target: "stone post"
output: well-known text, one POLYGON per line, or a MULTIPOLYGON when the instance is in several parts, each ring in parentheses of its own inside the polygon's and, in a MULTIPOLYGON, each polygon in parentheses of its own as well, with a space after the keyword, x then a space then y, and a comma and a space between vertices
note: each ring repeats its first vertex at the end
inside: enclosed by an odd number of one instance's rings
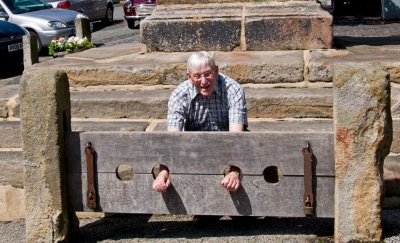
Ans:
POLYGON ((23 155, 25 162, 25 173, 24 178, 26 218, 26 242, 55 242, 66 241, 70 230, 76 219, 76 215, 68 212, 66 200, 66 184, 64 146, 64 132, 71 131, 70 99, 68 78, 65 72, 49 69, 30 69, 29 72, 24 72, 20 84, 21 112, 21 128, 23 144, 23 155))
POLYGON ((392 123, 390 109, 390 85, 387 74, 379 64, 353 63, 335 64, 333 77, 334 93, 335 155, 335 242, 375 242, 382 239, 381 210, 383 194, 383 164, 385 156, 389 153, 392 140, 392 123))
POLYGON ((25 69, 31 66, 36 63, 39 63, 39 52, 37 42, 38 41, 36 36, 34 35, 25 35, 23 38, 23 51, 24 67, 25 69))
POLYGON ((76 32, 76 36, 82 39, 85 37, 90 41, 91 41, 91 35, 90 20, 86 18, 76 18, 75 21, 76 32))

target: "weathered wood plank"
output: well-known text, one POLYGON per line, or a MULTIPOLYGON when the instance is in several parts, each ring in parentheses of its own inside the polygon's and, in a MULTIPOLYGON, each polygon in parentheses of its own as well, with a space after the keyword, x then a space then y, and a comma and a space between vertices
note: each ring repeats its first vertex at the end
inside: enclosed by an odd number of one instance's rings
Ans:
MULTIPOLYGON (((304 182, 303 177, 293 176, 284 177, 280 182, 272 184, 266 182, 262 176, 244 176, 242 180, 242 187, 236 192, 230 193, 219 185, 223 175, 172 175, 172 185, 166 193, 159 193, 152 190, 153 177, 149 174, 135 174, 131 181, 120 181, 114 173, 99 173, 97 178, 100 211, 106 212, 127 213, 172 214, 217 215, 241 215, 291 217, 304 217, 303 208, 303 202, 304 182)), ((334 177, 317 177, 316 181, 316 217, 334 217, 334 177)), ((69 201, 73 209, 77 211, 92 211, 86 207, 86 174, 70 173, 68 187, 69 201)))
POLYGON ((153 166, 158 163, 165 163, 174 174, 222 174, 223 169, 226 164, 234 164, 242 169, 243 174, 252 175, 261 175, 267 166, 277 166, 284 175, 303 175, 303 160, 301 149, 305 146, 306 141, 310 141, 316 158, 316 174, 326 176, 334 175, 334 155, 333 134, 329 133, 267 133, 257 132, 237 133, 221 132, 217 133, 197 132, 176 133, 116 132, 86 132, 70 134, 67 139, 68 172, 86 172, 85 163, 84 146, 88 141, 92 142, 97 153, 97 172, 114 172, 119 164, 129 164, 137 174, 150 173, 153 166))

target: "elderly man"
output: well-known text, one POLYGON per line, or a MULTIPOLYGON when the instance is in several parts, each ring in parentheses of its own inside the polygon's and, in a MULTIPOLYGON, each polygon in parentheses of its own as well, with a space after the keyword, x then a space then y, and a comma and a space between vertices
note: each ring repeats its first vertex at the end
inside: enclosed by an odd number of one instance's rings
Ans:
MULTIPOLYGON (((199 52, 191 55, 187 62, 187 73, 188 79, 178 86, 173 92, 170 97, 168 105, 168 131, 172 132, 185 131, 225 131, 240 132, 245 130, 247 126, 247 115, 245 94, 241 86, 234 80, 228 77, 218 73, 218 67, 210 56, 205 52, 199 52)), ((236 191, 240 185, 240 175, 237 170, 232 170, 221 180, 221 185, 229 191, 236 191)), ((153 183, 153 188, 155 191, 162 192, 166 191, 170 183, 168 168, 163 168, 159 173, 153 183)))

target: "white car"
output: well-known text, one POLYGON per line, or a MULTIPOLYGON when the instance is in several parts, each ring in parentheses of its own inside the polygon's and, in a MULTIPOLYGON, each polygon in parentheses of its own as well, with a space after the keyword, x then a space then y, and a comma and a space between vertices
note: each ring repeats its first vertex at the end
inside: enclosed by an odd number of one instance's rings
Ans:
POLYGON ((113 21, 113 15, 114 9, 113 4, 113 0, 55 0, 44 0, 56 8, 67 9, 77 11, 82 13, 89 17, 91 21, 101 20, 105 24, 111 24, 113 21))
POLYGON ((47 3, 40 0, 0 0, 0 20, 4 20, 16 24, 25 28, 31 35, 35 35, 38 39, 38 47, 39 51, 43 47, 47 47, 52 40, 59 37, 67 37, 75 35, 75 20, 78 15, 83 15, 80 13, 75 11, 60 9, 55 9, 47 3))

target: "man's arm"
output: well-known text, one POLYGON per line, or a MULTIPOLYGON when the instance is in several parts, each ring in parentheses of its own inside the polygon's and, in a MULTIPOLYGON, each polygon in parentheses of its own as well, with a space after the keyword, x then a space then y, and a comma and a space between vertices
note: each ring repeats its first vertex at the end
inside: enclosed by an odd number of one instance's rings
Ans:
POLYGON ((244 125, 242 124, 229 124, 229 131, 232 132, 240 132, 244 131, 244 125))

